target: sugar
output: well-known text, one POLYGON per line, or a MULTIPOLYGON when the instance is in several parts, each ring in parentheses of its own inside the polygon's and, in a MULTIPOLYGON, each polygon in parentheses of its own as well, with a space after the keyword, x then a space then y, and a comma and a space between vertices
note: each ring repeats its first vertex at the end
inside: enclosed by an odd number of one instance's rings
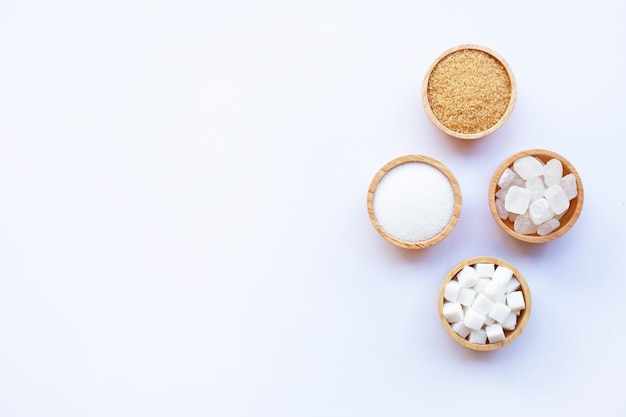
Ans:
POLYGON ((500 177, 497 184, 501 188, 505 188, 511 185, 512 182, 516 175, 516 173, 511 169, 507 167, 503 172, 500 177))
POLYGON ((477 263, 474 267, 477 273, 478 277, 483 278, 490 278, 494 275, 495 265, 492 263, 477 263))
POLYGON ((566 175, 560 180, 559 184, 563 190, 569 200, 571 200, 577 196, 577 188, 576 179, 574 175, 570 173, 566 175))
POLYGON ((495 269, 492 276, 492 281, 497 282, 505 286, 506 286, 513 276, 513 271, 506 267, 502 265, 498 265, 495 269))
POLYGON ((505 187, 507 188, 501 188, 497 191, 496 191, 495 195, 497 199, 504 200, 508 191, 509 187, 505 187))
POLYGON ((443 308, 443 314, 447 321, 451 323, 460 321, 464 319, 464 315, 463 310, 461 304, 454 302, 447 302, 449 303, 444 303, 443 308))
POLYGON ((536 225, 540 225, 549 220, 553 218, 555 214, 549 203, 546 198, 542 197, 532 203, 529 207, 528 213, 532 221, 536 225))
POLYGON ((505 290, 507 294, 508 293, 515 291, 519 289, 521 285, 518 279, 514 277, 508 282, 508 283, 505 290))
POLYGON ((543 177, 536 177, 530 179, 525 182, 525 187, 531 191, 531 196, 530 201, 533 202, 542 197, 546 187, 542 178, 543 177))
POLYGON ((430 239, 442 231, 449 223, 454 211, 455 204, 454 191, 447 177, 438 169, 429 164, 420 162, 407 162, 394 167, 385 174, 377 185, 373 199, 373 208, 375 216, 382 229, 391 236, 401 241, 418 242, 430 239))
POLYGON ((490 312, 494 305, 494 303, 492 300, 482 293, 479 293, 474 300, 472 304, 472 308, 479 313, 483 315, 487 315, 490 312))
POLYGON ((525 309, 525 304, 523 294, 521 291, 515 291, 506 295, 506 302, 509 307, 512 311, 519 311, 525 309))
POLYGON ((465 265, 457 274, 457 278, 459 283, 463 288, 467 288, 472 287, 476 283, 478 279, 478 275, 474 267, 469 265, 465 265))
POLYGON ((512 212, 518 214, 524 214, 528 208, 530 201, 531 193, 528 189, 517 186, 511 186, 505 198, 505 207, 508 212, 512 212))
POLYGON ((506 287, 502 283, 498 282, 492 280, 485 288, 482 293, 493 301, 499 301, 505 293, 506 287))
POLYGON ((451 302, 456 302, 458 298, 461 289, 460 285, 458 281, 452 280, 451 281, 447 283, 444 292, 444 299, 451 302))
POLYGON ((543 174, 545 183, 548 187, 559 183, 563 175, 563 167, 561 162, 557 159, 551 159, 545 165, 543 174))
POLYGON ((518 233, 526 235, 536 233, 537 227, 532 221, 528 214, 521 214, 523 215, 518 215, 514 222, 514 231, 518 233))
POLYGON ((548 220, 542 224, 537 228, 537 234, 541 236, 543 236, 547 235, 558 228, 560 226, 560 222, 557 218, 553 218, 548 220))
POLYGON ((465 306, 470 306, 474 300, 476 293, 473 289, 469 288, 461 288, 457 301, 462 305, 465 306))
POLYGON ((489 278, 479 278, 472 288, 478 293, 483 292, 486 285, 492 280, 489 278))
POLYGON ((496 210, 497 213, 500 218, 504 220, 508 217, 508 212, 505 206, 505 202, 501 199, 500 198, 496 198, 495 204, 496 210))
POLYGON ((549 187, 545 190, 544 195, 550 206, 555 214, 561 214, 565 212, 569 207, 569 200, 565 193, 560 185, 557 184, 549 187))
POLYGON ((511 310, 505 303, 496 302, 488 314, 488 316, 500 323, 504 322, 504 321, 511 312, 511 310))
POLYGON ((485 321, 485 316, 480 314, 471 308, 469 308, 463 318, 464 325, 473 330, 480 330, 483 325, 485 321))
POLYGON ((542 165, 540 161, 533 157, 528 155, 523 157, 516 160, 513 165, 513 170, 521 177, 525 180, 532 178, 537 177, 543 174, 544 167, 542 165))
POLYGON ((466 338, 471 332, 472 330, 465 326, 462 321, 460 321, 452 324, 451 326, 453 330, 456 333, 462 338, 466 338))
POLYGON ((517 314, 513 312, 511 312, 501 324, 504 330, 514 330, 517 324, 517 314))
POLYGON ((487 338, 489 341, 489 343, 497 343, 505 340, 505 337, 503 329, 501 325, 499 324, 492 324, 494 325, 487 326, 485 329, 486 334, 487 338))
POLYGON ((473 330, 469 335, 469 341, 470 343, 483 345, 486 343, 487 339, 487 334, 485 330, 481 329, 477 330, 473 330))

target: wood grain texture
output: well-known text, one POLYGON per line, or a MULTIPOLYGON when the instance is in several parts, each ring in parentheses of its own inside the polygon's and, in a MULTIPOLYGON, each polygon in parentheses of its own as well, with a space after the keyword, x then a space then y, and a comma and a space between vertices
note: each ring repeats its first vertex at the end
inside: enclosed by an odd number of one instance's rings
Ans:
POLYGON ((579 174, 571 163, 562 156, 552 151, 541 149, 531 149, 516 153, 505 159, 493 174, 489 188, 489 205, 493 217, 500 227, 509 235, 518 240, 530 243, 543 243, 551 241, 562 236, 572 228, 578 219, 582 211, 584 199, 584 191, 582 181, 579 174), (563 176, 572 173, 576 179, 577 191, 578 195, 570 201, 570 207, 560 220, 560 225, 557 229, 545 236, 540 236, 536 234, 525 235, 515 232, 512 222, 507 219, 503 220, 498 215, 495 204, 496 199, 495 194, 499 189, 497 182, 504 171, 507 167, 511 167, 516 160, 526 155, 535 156, 545 163, 553 158, 560 160, 563 166, 563 176))
POLYGON ((460 216, 462 203, 461 189, 457 180, 453 174, 444 164, 433 158, 422 155, 406 155, 397 158, 387 163, 376 173, 369 186, 367 196, 367 208, 370 219, 374 227, 383 238, 392 243, 403 248, 410 249, 421 249, 429 247, 439 242, 451 233, 456 225, 460 216), (379 223, 376 217, 373 206, 374 195, 377 187, 380 181, 386 173, 395 167, 403 163, 419 162, 428 164, 438 169, 446 176, 452 187, 454 195, 454 207, 452 215, 448 223, 441 232, 431 238, 422 241, 412 242, 400 240, 388 234, 379 223))
POLYGON ((486 136, 494 132, 504 124, 510 116, 515 106, 517 95, 517 88, 515 78, 512 70, 508 63, 496 52, 486 47, 473 44, 464 44, 449 49, 440 55, 431 65, 427 71, 422 83, 422 102, 425 110, 428 117, 435 126, 445 133, 456 138, 468 140, 478 139, 486 136), (452 130, 439 121, 434 114, 429 101, 428 94, 429 81, 434 68, 445 57, 455 52, 467 49, 471 49, 485 52, 493 57, 502 64, 508 74, 511 86, 511 93, 508 107, 498 122, 486 130, 475 133, 463 133, 452 130))
POLYGON ((440 318, 446 332, 458 343, 467 348, 478 351, 492 351, 503 347, 507 345, 517 338, 524 330, 530 317, 532 306, 532 301, 530 289, 525 279, 518 269, 504 260, 498 258, 486 256, 480 256, 467 259, 459 263, 452 268, 445 277, 441 285, 438 297, 438 309, 440 318), (497 343, 487 343, 483 345, 471 343, 466 339, 460 337, 452 328, 443 314, 444 297, 445 287, 456 275, 462 268, 468 265, 474 265, 478 263, 492 263, 496 265, 501 265, 508 268, 513 271, 514 275, 519 281, 521 285, 521 290, 524 296, 525 305, 525 309, 520 312, 515 329, 511 330, 505 330, 505 339, 497 343))

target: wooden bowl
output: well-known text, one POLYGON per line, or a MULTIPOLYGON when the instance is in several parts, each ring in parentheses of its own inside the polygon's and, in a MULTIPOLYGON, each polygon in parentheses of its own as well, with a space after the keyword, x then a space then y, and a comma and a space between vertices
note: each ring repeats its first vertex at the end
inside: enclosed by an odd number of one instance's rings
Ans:
MULTIPOLYGON (((434 245, 449 235, 455 226, 460 216, 462 199, 459 184, 452 172, 443 164, 434 158, 422 155, 405 155, 397 158, 387 163, 376 173, 369 186, 367 197, 367 206, 370 219, 374 227, 383 238, 392 243, 403 248, 410 249, 421 249, 434 245), (421 163, 430 165, 438 170, 446 177, 450 184, 453 197, 454 205, 451 216, 447 224, 437 233, 431 237, 423 240, 406 240, 395 237, 384 228, 377 218, 374 208, 375 195, 379 184, 383 178, 388 172, 402 164, 408 163, 421 163)), ((417 219, 415 224, 419 226, 421 219, 417 219)))
POLYGON ((512 155, 503 161, 493 174, 489 188, 489 206, 494 219, 503 230, 508 234, 518 240, 531 243, 543 243, 551 241, 563 235, 571 229, 579 217, 583 208, 584 194, 583 184, 578 173, 572 164, 562 156, 552 151, 541 149, 533 149, 519 152, 512 155), (577 191, 577 196, 570 200, 570 207, 560 219, 560 226, 555 230, 544 236, 533 234, 526 235, 518 233, 514 230, 513 222, 508 219, 501 219, 497 212, 495 202, 496 198, 495 195, 499 188, 497 184, 500 177, 507 167, 511 167, 516 160, 527 155, 535 156, 545 163, 551 159, 555 158, 561 161, 563 168, 563 176, 572 173, 576 179, 577 191))
POLYGON ((507 345, 517 338, 523 331, 529 319, 532 306, 532 302, 530 290, 526 281, 517 268, 502 260, 494 257, 482 256, 467 259, 459 263, 450 270, 444 279, 440 288, 438 302, 439 315, 443 325, 448 334, 458 343, 467 348, 478 351, 488 351, 495 350, 507 345), (487 343, 483 345, 472 343, 468 340, 461 337, 454 331, 443 314, 444 296, 445 287, 456 275, 461 269, 467 265, 473 265, 479 263, 490 263, 506 267, 513 271, 514 275, 521 284, 520 290, 523 294, 525 303, 525 309, 521 311, 517 319, 516 327, 512 330, 504 330, 505 338, 503 341, 495 343, 487 343))
POLYGON ((509 117, 515 105, 517 93, 515 78, 509 65, 498 53, 486 47, 472 44, 464 44, 447 50, 433 62, 425 75, 422 86, 422 101, 427 114, 433 124, 448 135, 461 139, 478 139, 493 133, 503 125, 509 117))

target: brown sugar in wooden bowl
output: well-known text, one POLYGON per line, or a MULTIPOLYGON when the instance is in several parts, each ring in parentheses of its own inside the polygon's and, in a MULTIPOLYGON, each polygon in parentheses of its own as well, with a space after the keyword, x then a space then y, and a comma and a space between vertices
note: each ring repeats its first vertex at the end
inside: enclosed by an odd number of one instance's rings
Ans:
POLYGON ((582 182, 579 174, 571 163, 567 159, 555 152, 543 149, 530 149, 513 154, 504 160, 495 171, 490 182, 488 195, 489 197, 489 204, 492 215, 498 225, 509 235, 518 240, 531 243, 543 243, 551 241, 562 236, 572 228, 578 219, 582 211, 584 199, 584 191, 582 182), (524 234, 516 232, 514 222, 511 218, 512 216, 502 219, 498 213, 496 205, 496 194, 500 189, 498 182, 506 168, 511 168, 515 162, 525 156, 530 156, 540 159, 544 164, 552 159, 556 159, 560 161, 562 165, 562 176, 572 174, 575 179, 576 189, 577 195, 569 201, 569 207, 561 216, 559 220, 559 226, 551 232, 543 236, 536 233, 528 234, 524 234))
POLYGON ((435 159, 424 155, 405 155, 388 162, 376 173, 369 186, 367 196, 367 208, 370 219, 377 232, 389 242, 406 249, 422 249, 436 244, 450 234, 458 221, 460 215, 462 198, 459 184, 452 172, 442 163, 435 159))
POLYGON ((512 71, 507 62, 493 50, 482 46, 471 44, 465 44, 449 49, 437 58, 427 71, 422 84, 422 100, 426 113, 433 124, 448 135, 461 139, 477 139, 489 135, 501 127, 509 117, 515 105, 517 94, 516 82, 512 71))
MULTIPOLYGON (((483 256, 479 256, 466 259, 453 267, 447 274, 442 282, 438 296, 438 310, 441 321, 445 330, 456 342, 465 347, 477 351, 492 351, 503 347, 509 344, 519 336, 525 328, 530 317, 532 305, 532 300, 529 287, 525 279, 517 268, 507 262, 495 257, 483 256), (520 291, 523 296, 524 308, 520 310, 516 318, 514 327, 510 330, 503 330, 504 335, 504 339, 494 343, 490 343, 488 339, 484 344, 470 342, 469 336, 463 337, 456 332, 453 327, 444 314, 444 310, 446 287, 451 281, 456 280, 458 273, 462 271, 464 267, 477 265, 478 264, 493 264, 495 267, 502 266, 512 271, 513 277, 519 281, 519 288, 513 291, 520 291)), ((472 307, 466 307, 464 314, 467 314, 467 309, 472 307)))

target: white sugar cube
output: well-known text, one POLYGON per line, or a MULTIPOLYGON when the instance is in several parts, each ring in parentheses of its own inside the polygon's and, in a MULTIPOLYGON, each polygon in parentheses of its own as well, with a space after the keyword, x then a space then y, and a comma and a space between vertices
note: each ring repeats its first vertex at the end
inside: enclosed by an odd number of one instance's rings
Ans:
POLYGON ((576 179, 574 175, 570 173, 571 174, 564 175, 559 184, 565 193, 568 199, 571 200, 577 196, 577 188, 576 179))
POLYGON ((518 214, 523 214, 527 211, 530 201, 531 192, 527 189, 522 187, 516 186, 511 186, 505 198, 505 207, 506 211, 511 212, 518 214))
POLYGON ((503 172, 500 177, 497 184, 499 187, 504 188, 508 187, 512 182, 516 174, 513 170, 507 167, 503 172))
POLYGON ((498 282, 506 286, 511 278, 513 277, 513 271, 506 267, 501 265, 498 265, 495 269, 492 277, 492 281, 498 282))
POLYGON ((514 277, 508 282, 505 292, 508 293, 515 291, 519 289, 521 285, 518 279, 514 277))
POLYGON ((485 316, 485 324, 483 325, 488 326, 496 323, 496 321, 492 318, 488 316, 485 316))
POLYGON ((544 192, 544 196, 550 205, 555 214, 561 214, 565 212, 569 207, 569 200, 567 196, 560 185, 557 184, 547 188, 544 192))
POLYGON ((479 313, 483 315, 487 315, 492 309, 495 303, 488 297, 482 293, 479 293, 474 300, 472 304, 472 308, 479 313))
POLYGON ((449 303, 444 303, 443 308, 443 314, 447 321, 451 323, 457 322, 463 320, 464 318, 463 310, 461 304, 456 302, 447 302, 449 303))
POLYGON ((462 268, 462 270, 457 273, 457 277, 458 281, 462 288, 468 288, 474 285, 478 279, 478 275, 475 269, 471 265, 467 265, 462 268))
POLYGON ((494 325, 487 326, 485 329, 486 334, 489 341, 489 343, 497 343, 505 340, 505 337, 503 329, 501 325, 499 324, 492 324, 494 325))
POLYGON ((514 231, 524 235, 536 233, 537 227, 532 221, 528 214, 521 214, 523 215, 518 215, 514 222, 514 231))
POLYGON ((484 278, 488 278, 492 277, 493 274, 495 269, 495 265, 492 263, 479 263, 474 266, 478 275, 478 277, 484 278))
POLYGON ((475 285, 472 288, 478 293, 483 292, 486 285, 492 280, 489 278, 479 278, 475 285))
POLYGON ((563 167, 561 162, 557 159, 551 159, 545 164, 544 169, 543 175, 546 186, 550 187, 551 186, 559 183, 562 177, 563 171, 563 167))
POLYGON ((451 323, 451 327, 455 333, 457 333, 461 338, 465 338, 469 335, 472 330, 465 326, 462 321, 451 323))
POLYGON ((487 284, 482 293, 493 301, 499 301, 505 293, 505 285, 496 281, 492 281, 487 284))
POLYGON ((464 325, 473 330, 477 330, 481 329, 485 321, 485 316, 477 312, 470 307, 463 318, 464 325))
POLYGON ((511 312, 511 309, 505 304, 498 302, 493 305, 493 307, 489 313, 488 316, 500 323, 504 322, 504 321, 511 312))
POLYGON ((525 188, 531 191, 531 202, 535 201, 543 196, 544 190, 545 192, 546 187, 543 181, 542 177, 537 177, 529 179, 525 183, 525 188))
POLYGON ((516 326, 517 322, 517 316, 518 315, 513 312, 511 312, 507 317, 501 324, 504 330, 514 330, 516 326))
POLYGON ((529 207, 528 213, 532 221, 535 225, 540 225, 550 219, 554 217, 555 214, 547 200, 547 199, 542 197, 533 202, 529 207))
POLYGON ((451 280, 451 281, 447 283, 444 292, 444 299, 451 302, 456 302, 458 298, 461 288, 459 283, 455 280, 451 280))
POLYGON ((521 291, 515 291, 506 295, 506 303, 511 310, 512 311, 519 311, 525 309, 525 304, 523 294, 521 291))
POLYGON ((508 217, 508 212, 505 207, 505 203, 502 199, 496 198, 495 203, 495 205, 496 211, 499 217, 504 220, 508 217))
POLYGON ((560 225, 560 223, 558 219, 554 218, 548 220, 539 226, 538 226, 537 230, 537 234, 541 236, 544 236, 548 234, 557 229, 560 225))
POLYGON ((466 306, 470 306, 474 300, 476 295, 476 293, 473 289, 469 288, 461 288, 460 291, 457 302, 458 301, 461 305, 466 306))
POLYGON ((479 329, 472 331, 469 335, 469 339, 468 339, 470 343, 483 345, 486 343, 487 339, 487 335, 485 330, 481 329, 479 329))
POLYGON ((537 159, 531 156, 525 156, 515 161, 513 165, 513 169, 519 176, 525 180, 543 175, 544 168, 541 162, 537 159))

